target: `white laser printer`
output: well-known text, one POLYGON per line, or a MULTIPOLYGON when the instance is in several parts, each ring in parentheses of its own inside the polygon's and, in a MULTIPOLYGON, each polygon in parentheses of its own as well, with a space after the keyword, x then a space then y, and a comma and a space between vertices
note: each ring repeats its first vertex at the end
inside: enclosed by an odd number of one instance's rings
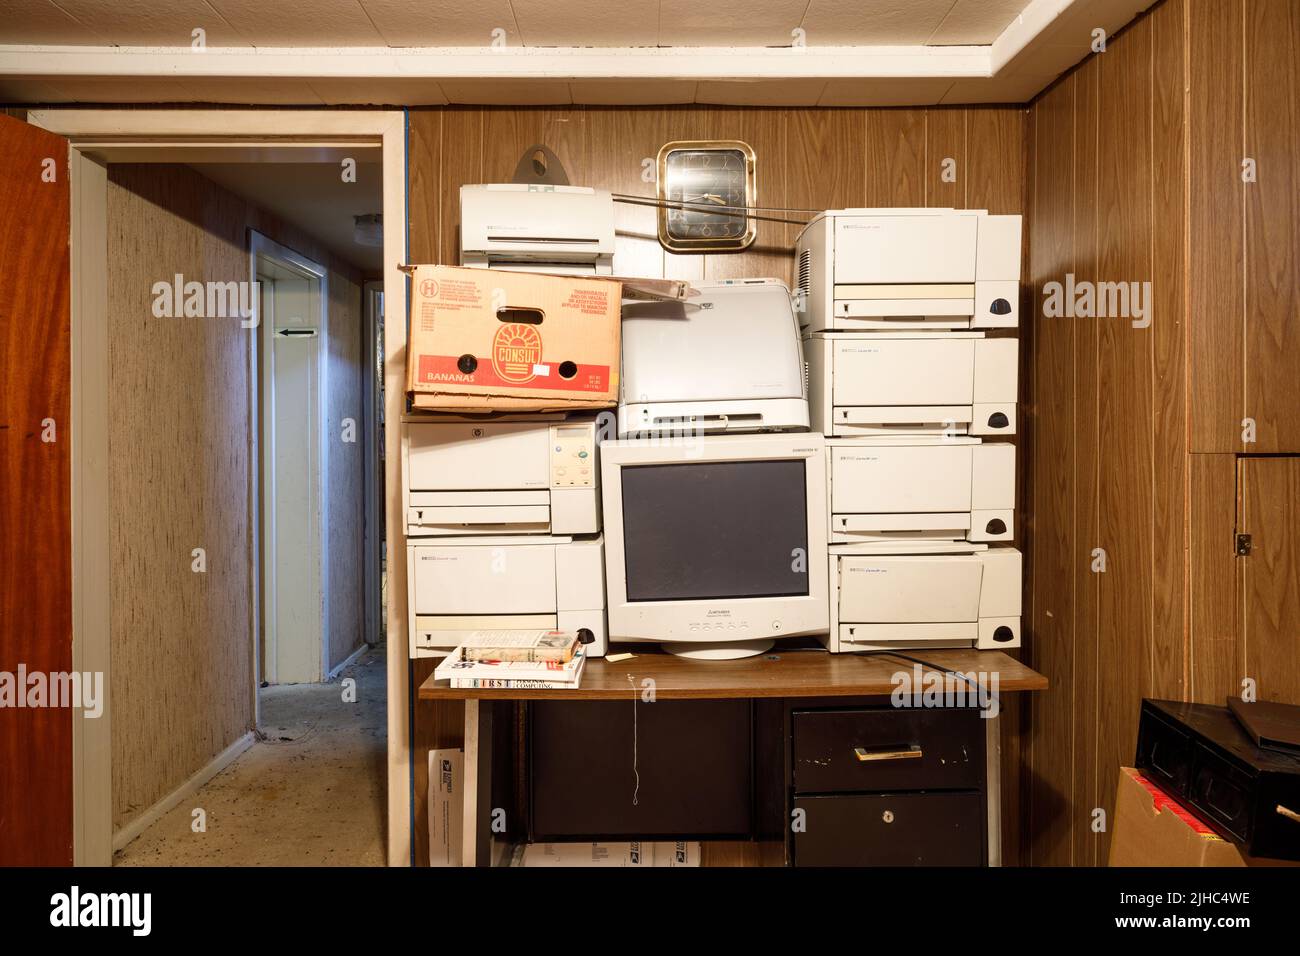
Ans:
POLYGON ((777 279, 741 279, 695 285, 698 294, 684 302, 624 302, 622 326, 622 375, 617 427, 620 439, 672 433, 737 432, 804 430, 808 429, 808 402, 799 328, 787 287, 777 279))
POLYGON ((915 549, 922 553, 861 553, 861 549, 832 549, 829 566, 831 627, 827 647, 832 652, 898 648, 971 647, 982 649, 1016 648, 1021 644, 1021 599, 1022 555, 1013 547, 990 548, 980 544, 935 544, 915 549))
POLYGON ((524 420, 471 422, 431 422, 408 416, 402 422, 402 472, 407 535, 412 537, 481 534, 594 534, 600 530, 600 496, 595 417, 560 420, 524 420))
POLYGON ((924 541, 1010 542, 1014 536, 1015 478, 1015 445, 982 441, 976 438, 915 436, 905 438, 827 439, 830 507, 830 543, 890 544, 903 552, 924 541))
POLYGON ((872 436, 903 433, 996 436, 1016 433, 1018 339, 1012 338, 986 338, 983 332, 919 332, 821 332, 805 338, 805 354, 809 369, 810 419, 811 428, 830 437, 872 436))
POLYGON ((479 184, 461 186, 460 262, 463 266, 525 271, 601 275, 612 275, 615 234, 613 201, 610 192, 574 186, 511 184, 479 184))
POLYGON ((807 331, 902 329, 981 329, 1018 327, 1021 242, 1021 217, 1017 215, 990 215, 980 210, 928 209, 848 209, 823 212, 804 228, 796 242, 797 296, 800 318, 807 331))
POLYGON ((543 536, 527 539, 486 537, 408 540, 408 626, 411 657, 443 656, 475 631, 548 628, 579 631, 588 642, 585 648, 588 658, 604 656, 607 649, 605 613, 603 538, 577 540, 564 536, 543 536))

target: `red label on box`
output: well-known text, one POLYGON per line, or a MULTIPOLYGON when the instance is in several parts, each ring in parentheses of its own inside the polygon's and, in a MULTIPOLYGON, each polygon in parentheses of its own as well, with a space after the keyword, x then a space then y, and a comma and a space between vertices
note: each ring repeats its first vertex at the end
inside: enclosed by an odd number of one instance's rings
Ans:
MULTIPOLYGON (((575 374, 566 378, 561 375, 559 363, 528 362, 530 345, 507 344, 503 346, 498 333, 491 362, 475 355, 478 365, 474 372, 467 374, 458 368, 458 357, 422 354, 418 358, 418 385, 446 384, 515 388, 526 386, 530 389, 561 391, 605 392, 610 388, 610 366, 577 364, 575 374)), ((537 354, 540 359, 540 337, 537 354)))

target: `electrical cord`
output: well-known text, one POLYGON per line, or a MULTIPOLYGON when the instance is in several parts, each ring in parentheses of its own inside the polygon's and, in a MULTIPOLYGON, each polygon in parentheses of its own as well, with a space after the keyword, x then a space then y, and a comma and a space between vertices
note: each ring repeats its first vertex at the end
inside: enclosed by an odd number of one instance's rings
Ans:
MULTIPOLYGON (((855 651, 849 652, 854 656, 881 656, 898 658, 913 663, 918 664, 929 669, 960 680, 976 692, 976 698, 978 702, 981 687, 964 674, 947 667, 914 656, 891 650, 872 650, 868 651, 855 651)), ((990 698, 998 704, 1000 710, 1000 697, 994 694, 990 698)), ((982 689, 988 694, 988 688, 982 689)))

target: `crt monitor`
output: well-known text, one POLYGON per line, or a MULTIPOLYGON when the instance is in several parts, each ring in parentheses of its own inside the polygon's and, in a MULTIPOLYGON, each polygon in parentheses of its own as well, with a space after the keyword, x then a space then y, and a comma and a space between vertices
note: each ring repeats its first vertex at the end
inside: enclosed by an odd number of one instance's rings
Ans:
POLYGON ((824 633, 828 628, 825 448, 821 434, 776 434, 701 436, 603 442, 601 450, 610 640, 662 642, 670 652, 702 657, 737 657, 766 651, 776 637, 824 633))

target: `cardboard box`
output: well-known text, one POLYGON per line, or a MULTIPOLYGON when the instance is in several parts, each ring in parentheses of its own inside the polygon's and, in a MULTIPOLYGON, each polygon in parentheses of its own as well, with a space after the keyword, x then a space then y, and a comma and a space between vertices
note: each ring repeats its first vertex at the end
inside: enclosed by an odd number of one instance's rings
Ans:
POLYGON ((461 865, 462 855, 464 797, 463 790, 463 751, 459 749, 435 749, 429 751, 429 793, 428 798, 430 867, 455 867, 461 865))
POLYGON ((543 411, 613 407, 619 398, 621 281, 609 278, 580 277, 445 266, 411 266, 412 290, 406 384, 415 408, 434 411, 543 411))
POLYGON ((1120 768, 1109 861, 1111 867, 1240 867, 1249 865, 1235 845, 1223 839, 1139 771, 1131 768, 1120 768))

